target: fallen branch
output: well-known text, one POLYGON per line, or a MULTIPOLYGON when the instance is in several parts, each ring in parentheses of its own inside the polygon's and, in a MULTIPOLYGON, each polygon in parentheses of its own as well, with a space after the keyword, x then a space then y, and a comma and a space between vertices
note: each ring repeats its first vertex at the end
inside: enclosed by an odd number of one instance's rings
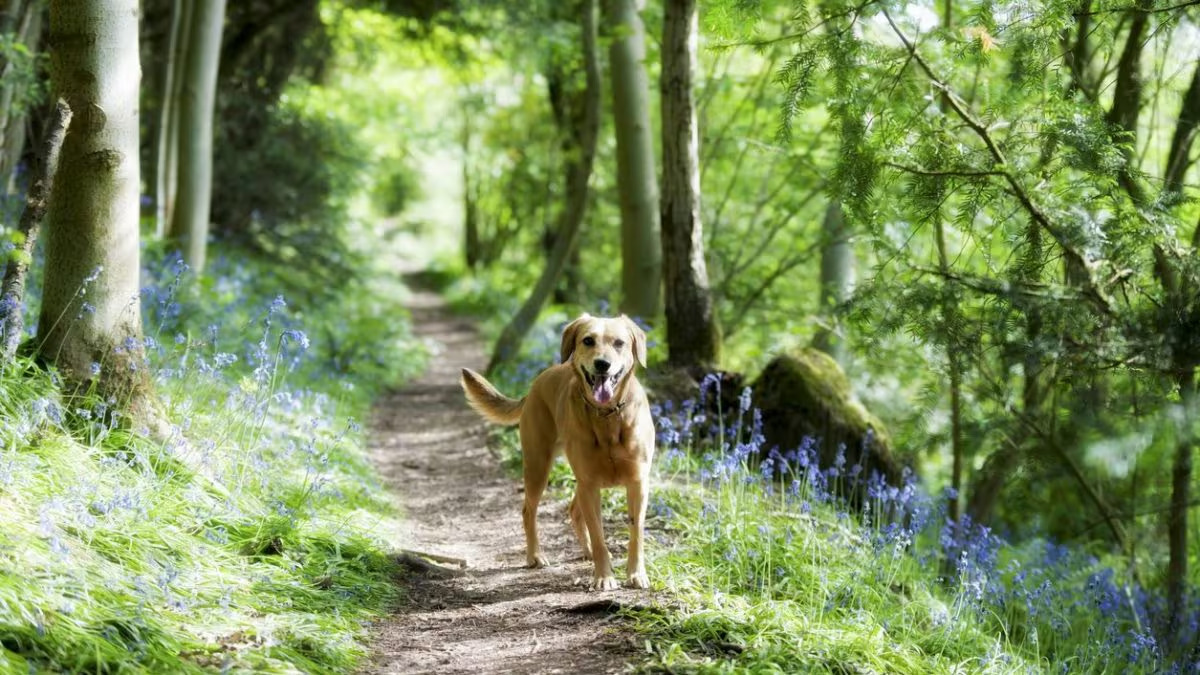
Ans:
POLYGON ((403 549, 396 554, 396 559, 398 563, 420 571, 447 574, 461 574, 461 570, 467 568, 467 563, 465 559, 432 553, 403 549), (439 563, 456 565, 460 570, 454 570, 435 563, 439 563))

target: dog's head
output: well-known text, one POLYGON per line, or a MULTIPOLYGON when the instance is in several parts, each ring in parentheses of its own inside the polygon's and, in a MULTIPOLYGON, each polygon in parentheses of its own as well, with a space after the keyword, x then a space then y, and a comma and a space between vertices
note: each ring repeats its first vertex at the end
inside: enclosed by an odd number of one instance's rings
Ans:
POLYGON ((592 399, 598 406, 606 406, 613 402, 614 397, 620 386, 633 372, 636 364, 646 365, 646 336, 642 329, 625 315, 615 318, 605 318, 593 317, 585 313, 564 328, 561 345, 561 359, 564 364, 569 362, 585 383, 592 399))

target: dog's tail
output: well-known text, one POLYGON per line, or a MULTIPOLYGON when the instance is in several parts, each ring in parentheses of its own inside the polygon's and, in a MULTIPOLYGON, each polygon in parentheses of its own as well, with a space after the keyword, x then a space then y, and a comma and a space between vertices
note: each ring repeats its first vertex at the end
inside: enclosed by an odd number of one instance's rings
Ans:
POLYGON ((517 400, 505 396, 479 374, 467 368, 462 368, 461 384, 468 402, 473 409, 486 419, 494 423, 504 425, 513 425, 519 422, 525 399, 517 400))

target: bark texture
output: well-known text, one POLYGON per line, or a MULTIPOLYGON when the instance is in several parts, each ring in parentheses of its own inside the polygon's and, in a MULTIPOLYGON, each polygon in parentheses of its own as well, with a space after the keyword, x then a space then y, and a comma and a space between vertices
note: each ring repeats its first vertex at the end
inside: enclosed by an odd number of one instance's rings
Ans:
POLYGON ((52 0, 49 7, 51 74, 56 95, 65 99, 75 115, 63 145, 55 187, 48 206, 44 290, 37 338, 41 357, 57 366, 66 379, 83 385, 97 377, 102 395, 112 395, 127 404, 149 387, 142 356, 139 293, 139 99, 138 0, 52 0))
POLYGON ((609 51, 614 123, 617 145, 617 182, 621 215, 622 282, 621 309, 624 313, 649 319, 656 317, 660 310, 662 256, 658 219, 660 215, 650 114, 649 87, 645 66, 645 29, 639 13, 638 0, 607 0, 604 5, 606 23, 612 38, 609 51))
POLYGON ((700 207, 699 142, 692 81, 695 67, 698 33, 696 5, 695 0, 667 0, 664 9, 664 35, 662 44, 661 102, 662 106, 663 176, 661 200, 662 220, 661 227, 665 308, 669 362, 675 366, 712 366, 719 358, 720 334, 713 308, 704 254, 700 207))

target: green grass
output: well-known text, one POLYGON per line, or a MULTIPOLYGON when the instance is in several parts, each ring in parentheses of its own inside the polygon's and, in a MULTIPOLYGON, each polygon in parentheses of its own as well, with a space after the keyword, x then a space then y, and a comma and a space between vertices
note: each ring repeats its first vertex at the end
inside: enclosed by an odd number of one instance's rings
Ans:
POLYGON ((1036 661, 1010 649, 1002 637, 990 632, 903 550, 877 551, 852 518, 821 505, 803 514, 752 484, 715 489, 677 484, 659 487, 653 527, 665 528, 670 535, 649 548, 651 576, 673 599, 659 606, 630 612, 636 630, 645 635, 650 660, 645 667, 698 672, 812 672, 853 673, 1026 672, 1040 669, 1036 661))
POLYGON ((269 312, 270 299, 253 293, 254 270, 228 268, 205 281, 207 303, 168 310, 178 288, 147 308, 148 351, 172 432, 157 439, 95 397, 68 399, 60 393, 54 376, 23 360, 0 370, 0 649, 0 672, 203 672, 224 671, 340 673, 352 670, 366 654, 367 625, 397 601, 396 568, 379 533, 392 530, 397 514, 367 460, 361 419, 366 417, 374 390, 412 375, 422 366, 425 351, 411 338, 407 316, 398 306, 402 289, 368 292, 295 311, 269 312), (325 326, 333 337, 314 333, 311 349, 301 354, 297 334, 282 335, 303 325, 325 326), (364 345, 374 345, 373 360, 363 358, 364 345))

